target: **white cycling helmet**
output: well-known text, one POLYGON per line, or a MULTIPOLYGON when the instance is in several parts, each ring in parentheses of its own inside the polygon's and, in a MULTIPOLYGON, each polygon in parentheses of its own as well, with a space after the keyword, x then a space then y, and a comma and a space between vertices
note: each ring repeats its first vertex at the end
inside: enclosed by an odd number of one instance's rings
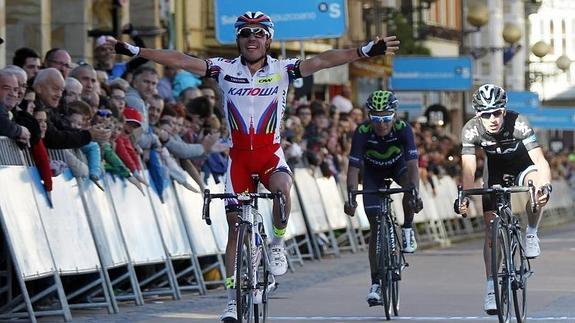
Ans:
POLYGON ((473 107, 477 113, 487 112, 500 109, 505 109, 508 100, 506 93, 504 89, 496 85, 492 84, 484 84, 474 93, 472 103, 473 107))
POLYGON ((247 11, 242 15, 237 17, 237 19, 234 25, 237 34, 240 29, 248 25, 258 25, 264 28, 269 34, 271 40, 274 35, 274 25, 270 17, 264 13, 259 11, 247 11))

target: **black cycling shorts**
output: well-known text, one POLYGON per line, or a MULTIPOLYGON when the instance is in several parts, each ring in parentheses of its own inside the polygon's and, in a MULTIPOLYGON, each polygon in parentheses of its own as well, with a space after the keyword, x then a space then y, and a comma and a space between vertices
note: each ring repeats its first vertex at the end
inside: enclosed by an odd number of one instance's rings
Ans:
MULTIPOLYGON (((514 176, 514 185, 525 185, 524 181, 526 175, 537 170, 531 159, 519 159, 515 164, 501 165, 488 165, 486 174, 484 175, 484 182, 487 182, 487 186, 490 187, 497 184, 504 186, 504 176, 509 175, 514 176), (488 180, 485 180, 486 176, 488 180)), ((482 195, 482 201, 483 211, 494 211, 497 209, 496 204, 496 200, 490 195, 482 195)))

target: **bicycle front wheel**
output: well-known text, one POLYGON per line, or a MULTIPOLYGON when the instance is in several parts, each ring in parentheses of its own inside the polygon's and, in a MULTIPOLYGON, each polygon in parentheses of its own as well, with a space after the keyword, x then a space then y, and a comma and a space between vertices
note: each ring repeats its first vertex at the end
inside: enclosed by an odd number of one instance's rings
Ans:
POLYGON ((267 249, 263 241, 262 244, 257 247, 258 249, 256 253, 257 255, 258 253, 260 258, 256 259, 257 263, 256 282, 255 298, 254 305, 254 317, 256 323, 265 323, 267 319, 268 311, 268 287, 270 283, 269 275, 271 275, 268 268, 267 259, 267 249))
POLYGON ((236 290, 237 316, 238 322, 253 322, 253 300, 252 285, 253 269, 251 255, 251 244, 250 240, 251 236, 251 226, 247 223, 241 223, 238 228, 238 235, 236 257, 236 267, 235 280, 236 290))
POLYGON ((400 294, 399 285, 401 278, 401 273, 403 265, 403 259, 400 248, 397 234, 394 233, 395 240, 394 238, 390 243, 391 275, 392 280, 391 287, 391 304, 394 316, 399 316, 400 294))
POLYGON ((386 320, 391 320, 391 310, 392 288, 392 280, 390 268, 390 264, 388 238, 389 231, 387 225, 384 220, 380 225, 379 236, 379 240, 380 244, 379 249, 378 260, 380 277, 381 295, 382 304, 384 309, 386 320))
POLYGON ((520 232, 518 232, 512 236, 513 238, 511 250, 514 273, 515 273, 512 283, 512 289, 515 312, 517 322, 520 323, 525 322, 526 318, 527 298, 527 279, 530 274, 530 267, 527 259, 524 253, 524 250, 521 244, 522 238, 520 232))
POLYGON ((510 253, 506 228, 502 226, 500 217, 495 217, 492 222, 491 247, 491 270, 493 281, 497 310, 497 314, 500 322, 506 323, 510 321, 510 304, 511 300, 510 269, 510 253))

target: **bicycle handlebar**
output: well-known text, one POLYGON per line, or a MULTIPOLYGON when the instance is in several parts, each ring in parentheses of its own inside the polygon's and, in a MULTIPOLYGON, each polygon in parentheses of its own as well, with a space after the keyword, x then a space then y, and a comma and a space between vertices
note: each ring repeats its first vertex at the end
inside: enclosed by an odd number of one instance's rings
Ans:
POLYGON ((401 188, 385 188, 365 190, 350 190, 348 193, 348 201, 355 206, 357 206, 355 199, 356 195, 367 195, 371 194, 376 195, 389 195, 401 193, 411 193, 413 198, 414 206, 417 200, 417 192, 414 186, 404 188, 400 187, 401 188))
POLYGON ((276 193, 210 193, 209 189, 204 189, 204 195, 202 213, 202 219, 205 220, 208 225, 212 223, 210 218, 209 207, 212 199, 238 199, 250 202, 255 199, 273 199, 278 198, 280 205, 280 214, 282 223, 285 224, 287 220, 285 213, 285 196, 280 190, 276 193))
MULTIPOLYGON (((471 195, 501 194, 512 193, 529 192, 530 202, 531 209, 533 213, 537 212, 536 190, 532 180, 528 180, 528 186, 522 186, 504 187, 498 184, 485 188, 475 188, 463 190, 461 185, 458 185, 458 200, 460 204, 464 197, 471 195)), ((461 214, 465 217, 467 214, 461 214)))

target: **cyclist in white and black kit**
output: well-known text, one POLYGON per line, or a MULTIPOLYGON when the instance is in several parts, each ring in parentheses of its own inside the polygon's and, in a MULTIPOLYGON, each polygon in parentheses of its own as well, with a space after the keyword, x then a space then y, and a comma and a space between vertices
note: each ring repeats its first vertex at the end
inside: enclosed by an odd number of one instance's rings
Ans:
MULTIPOLYGON (((483 148, 486 157, 483 176, 483 186, 489 187, 495 184, 503 184, 503 178, 506 174, 514 176, 517 185, 526 185, 530 179, 537 186, 537 197, 538 211, 534 214, 527 203, 526 208, 528 216, 528 225, 526 229, 525 253, 527 258, 536 258, 540 253, 539 240, 537 234, 537 229, 541 213, 541 209, 548 201, 552 188, 550 182, 550 168, 538 143, 536 136, 527 119, 516 112, 506 109, 507 95, 501 87, 491 84, 484 84, 473 95, 473 107, 476 112, 476 116, 467 122, 462 129, 462 181, 463 189, 469 189, 474 187, 474 177, 476 169, 476 148, 483 148)), ((497 314, 491 269, 490 234, 490 222, 494 217, 495 201, 484 194, 483 199, 483 209, 486 232, 485 233, 484 256, 487 281, 484 309, 488 314, 493 315, 497 314)), ((467 197, 461 201, 456 200, 454 206, 456 212, 462 214, 467 213, 469 202, 467 197)))

